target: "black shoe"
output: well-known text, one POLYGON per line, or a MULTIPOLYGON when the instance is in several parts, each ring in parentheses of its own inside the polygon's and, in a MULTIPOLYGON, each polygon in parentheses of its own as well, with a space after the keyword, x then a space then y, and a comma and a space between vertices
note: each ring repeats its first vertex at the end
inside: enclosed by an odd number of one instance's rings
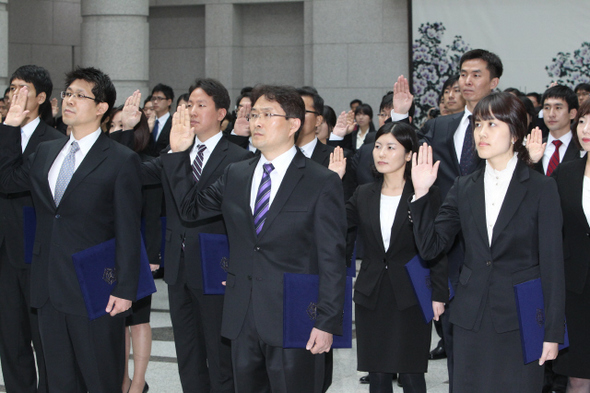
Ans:
POLYGON ((441 346, 437 346, 436 348, 431 351, 429 355, 429 359, 434 360, 443 359, 447 357, 445 349, 441 346))
POLYGON ((368 373, 367 375, 360 377, 359 382, 362 384, 369 384, 370 382, 370 378, 368 373))
POLYGON ((147 393, 149 390, 149 384, 148 386, 147 381, 144 386, 143 393, 147 393))

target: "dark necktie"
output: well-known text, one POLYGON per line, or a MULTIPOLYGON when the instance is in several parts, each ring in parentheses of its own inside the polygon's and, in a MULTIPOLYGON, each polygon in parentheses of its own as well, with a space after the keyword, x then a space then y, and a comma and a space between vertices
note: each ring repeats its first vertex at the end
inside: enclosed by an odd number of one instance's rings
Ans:
POLYGON ((80 150, 78 143, 76 141, 72 141, 70 151, 65 158, 60 169, 57 180, 55 188, 54 197, 54 201, 57 207, 58 206, 71 179, 75 170, 75 153, 80 150))
POLYGON ((558 139, 557 139, 552 142, 555 146, 555 150, 553 154, 550 159, 547 169, 546 175, 550 177, 552 173, 559 164, 560 162, 559 148, 563 143, 558 139))
POLYGON ((254 216, 254 224, 257 236, 259 235, 263 227, 269 207, 269 203, 271 187, 271 181, 270 174, 275 167, 270 163, 263 165, 263 173, 262 177, 255 201, 254 216))
POLYGON ((157 118, 155 121, 154 127, 152 131, 152 137, 154 141, 158 141, 157 140, 159 129, 159 122, 157 118))
POLYGON ((469 122, 466 131, 463 143, 460 162, 460 168, 461 176, 467 175, 473 172, 475 168, 475 150, 471 120, 472 116, 470 114, 468 117, 469 122))
POLYGON ((200 179, 202 172, 204 153, 206 146, 207 145, 201 144, 197 146, 198 151, 196 156, 192 164, 192 174, 195 181, 197 184, 200 179))

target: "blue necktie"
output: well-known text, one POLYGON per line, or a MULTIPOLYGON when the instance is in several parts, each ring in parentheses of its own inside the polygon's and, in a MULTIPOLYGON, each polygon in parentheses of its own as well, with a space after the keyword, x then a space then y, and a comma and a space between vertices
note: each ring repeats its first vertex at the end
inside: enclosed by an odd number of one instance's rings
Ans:
POLYGON ((152 137, 154 141, 158 141, 157 140, 159 129, 159 122, 157 118, 155 121, 154 127, 152 133, 152 137))
POLYGON ((263 227, 269 207, 269 203, 271 187, 271 181, 270 174, 275 167, 270 163, 263 165, 263 173, 260 185, 256 196, 254 212, 254 224, 257 236, 259 235, 263 227))
POLYGON ((57 180, 55 188, 54 199, 56 206, 59 206, 60 202, 67 187, 72 177, 75 170, 75 153, 80 150, 78 143, 74 140, 71 145, 70 151, 64 160, 60 169, 57 180))

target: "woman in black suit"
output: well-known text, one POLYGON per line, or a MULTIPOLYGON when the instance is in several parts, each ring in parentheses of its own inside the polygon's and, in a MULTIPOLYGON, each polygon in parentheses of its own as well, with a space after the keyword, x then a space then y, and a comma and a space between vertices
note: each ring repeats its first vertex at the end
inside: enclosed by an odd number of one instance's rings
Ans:
MULTIPOLYGON (((568 349, 562 352, 554 364, 554 369, 557 373, 569 376, 567 393, 590 393, 590 336, 588 332, 587 314, 590 309, 590 162, 587 153, 585 159, 569 161, 559 165, 552 175, 556 179, 560 196, 564 220, 563 232, 564 236, 564 248, 566 291, 566 315, 570 345, 568 349)), ((590 101, 585 101, 580 107, 572 125, 573 143, 586 152, 590 151, 590 101)))
POLYGON ((424 145, 413 159, 412 175, 415 191, 414 199, 410 206, 418 248, 423 257, 430 258, 450 248, 457 233, 462 230, 465 241, 465 257, 454 299, 450 306, 452 310, 450 320, 453 324, 455 360, 454 369, 454 393, 493 392, 537 393, 542 390, 543 370, 539 365, 557 356, 559 343, 564 341, 564 299, 565 295, 561 230, 562 218, 555 181, 536 172, 529 167, 529 157, 523 142, 527 127, 526 109, 519 99, 507 93, 498 93, 486 97, 479 102, 473 112, 474 139, 478 155, 487 161, 485 167, 470 175, 457 178, 438 213, 428 199, 429 189, 436 179, 438 164, 432 163, 432 149, 424 145), (544 343, 540 361, 524 365, 513 285, 541 277, 545 308, 544 343))
MULTIPOLYGON (((375 167, 380 177, 375 182, 359 186, 346 205, 349 228, 359 228, 364 233, 365 253, 355 287, 354 295, 356 319, 358 370, 370 372, 370 392, 392 392, 392 378, 394 373, 400 373, 400 378, 405 392, 426 392, 424 374, 427 370, 431 333, 431 324, 425 322, 410 280, 404 266, 418 253, 415 245, 411 222, 408 217, 408 201, 413 192, 409 162, 418 145, 416 134, 412 127, 403 123, 388 123, 377 131, 373 155, 375 167)), ((435 281, 433 297, 443 303, 448 297, 448 289, 444 277, 442 283, 435 281)), ((436 191, 429 195, 431 205, 439 207, 440 197, 436 191)))

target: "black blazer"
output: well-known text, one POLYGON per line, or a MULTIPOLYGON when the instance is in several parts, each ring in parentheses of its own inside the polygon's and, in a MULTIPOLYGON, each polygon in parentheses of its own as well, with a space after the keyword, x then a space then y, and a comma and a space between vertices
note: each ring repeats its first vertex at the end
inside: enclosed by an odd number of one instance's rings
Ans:
MULTIPOLYGON (((0 244, 4 244, 7 256, 10 263, 13 267, 23 269, 31 265, 25 264, 23 237, 24 230, 23 225, 23 208, 26 206, 33 206, 33 202, 29 190, 15 193, 6 193, 0 192, 0 244)), ((65 135, 51 127, 41 120, 30 138, 25 150, 22 154, 22 160, 26 161, 29 156, 34 153, 40 143, 46 141, 57 139, 65 139, 65 135)))
POLYGON ((157 141, 154 141, 150 135, 150 141, 148 145, 148 150, 152 156, 156 157, 159 156, 160 152, 168 146, 170 142, 169 141, 173 115, 171 112, 169 118, 163 126, 159 134, 157 141))
POLYGON ((424 258, 433 258, 449 247, 458 231, 462 229, 465 240, 465 259, 451 307, 450 319, 452 323, 470 330, 474 328, 481 314, 483 305, 489 302, 494 327, 499 334, 519 328, 513 285, 536 278, 541 277, 545 302, 545 342, 563 342, 565 297, 562 244, 561 234, 562 216, 559 207, 559 197, 554 180, 539 174, 519 160, 514 173, 493 231, 492 245, 489 244, 486 226, 484 180, 484 168, 469 175, 457 178, 438 213, 426 197, 421 198, 409 205, 414 222, 414 232, 419 250, 424 258))
POLYGON ((330 155, 334 150, 334 146, 329 146, 317 140, 316 146, 315 147, 310 158, 310 159, 327 168, 329 165, 330 159, 330 155))
MULTIPOLYGON (((171 189, 162 166, 161 158, 156 159, 142 163, 142 181, 146 184, 162 183, 167 207, 166 234, 165 274, 164 279, 167 284, 174 285, 180 282, 185 283, 190 287, 197 289, 203 289, 200 250, 199 233, 210 233, 223 234, 227 233, 221 214, 198 222, 189 222, 182 220, 174 201, 171 189), (183 241, 185 245, 184 258, 184 276, 179 276, 182 245, 183 241)), ((219 178, 229 164, 247 159, 252 157, 252 153, 230 142, 223 136, 213 151, 203 169, 200 180, 196 187, 198 191, 204 190, 219 178)), ((190 164, 190 149, 183 153, 184 159, 190 164)))
MULTIPOLYGON (((566 162, 574 160, 580 159, 580 150, 572 139, 569 144, 563 157, 560 164, 566 162)), ((542 159, 534 165, 534 169, 540 173, 545 175, 546 173, 544 169, 542 159)), ((544 143, 546 143, 548 139, 544 139, 544 143)))
POLYGON ((162 162, 175 199, 180 205, 181 214, 188 220, 222 212, 225 221, 230 245, 230 258, 223 314, 222 335, 230 339, 235 339, 241 330, 251 300, 258 333, 264 342, 273 346, 282 346, 283 322, 283 273, 320 274, 320 284, 316 328, 334 334, 342 334, 342 318, 345 282, 345 245, 346 225, 341 181, 335 173, 306 158, 299 150, 291 163, 270 208, 261 234, 256 236, 250 204, 252 178, 259 157, 229 165, 221 178, 201 193, 187 180, 190 168, 182 153, 161 155, 162 162))
POLYGON ((564 222, 563 230, 564 240, 565 281, 567 290, 577 293, 582 294, 586 285, 588 285, 590 266, 590 228, 582 207, 583 183, 585 167, 588 159, 586 154, 585 159, 575 160, 560 164, 552 174, 556 181, 560 196, 564 222))
POLYGON ((37 216, 37 227, 31 269, 31 307, 40 308, 51 298, 52 305, 61 312, 81 316, 88 316, 71 256, 75 253, 116 237, 116 260, 117 282, 112 294, 117 297, 135 301, 139 271, 140 238, 141 186, 139 174, 140 162, 138 155, 127 148, 101 134, 75 172, 62 198, 60 205, 56 208, 48 181, 48 173, 56 157, 69 139, 60 139, 42 143, 22 166, 19 128, 0 125, 0 189, 8 193, 30 189, 37 216))
MULTIPOLYGON (((399 310, 403 310, 414 305, 418 304, 414 290, 404 265, 419 253, 415 244, 412 223, 409 218, 408 201, 414 193, 411 181, 406 182, 391 230, 390 245, 386 253, 383 243, 380 221, 380 202, 383 180, 377 180, 372 183, 359 186, 346 205, 347 219, 349 228, 361 228, 365 245, 365 253, 355 285, 354 302, 370 309, 374 309, 378 299, 379 287, 383 275, 387 275, 391 281, 392 287, 399 310)), ((438 270, 437 274, 432 274, 433 299, 442 302, 447 302, 449 298, 445 264, 436 264, 431 267, 438 270)), ((440 206, 440 194, 435 186, 428 196, 433 207, 440 206)))

